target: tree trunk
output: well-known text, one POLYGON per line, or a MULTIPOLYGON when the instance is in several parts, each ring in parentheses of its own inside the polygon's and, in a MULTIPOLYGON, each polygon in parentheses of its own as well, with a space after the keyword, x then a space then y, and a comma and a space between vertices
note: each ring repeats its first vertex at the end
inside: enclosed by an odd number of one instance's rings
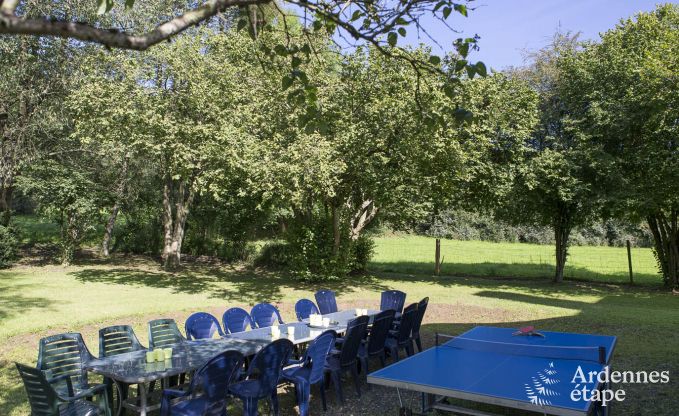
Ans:
POLYGON ((127 155, 123 161, 119 182, 118 182, 115 195, 116 199, 105 227, 105 231, 102 243, 102 254, 105 258, 109 256, 110 242, 112 237, 112 233, 115 225, 122 201, 124 197, 126 180, 127 180, 128 160, 127 155))
POLYGON ((336 256, 338 255, 340 248, 341 241, 340 226, 340 216, 337 208, 333 203, 331 214, 332 212, 333 232, 333 238, 334 236, 333 245, 333 255, 336 256))
POLYGON ((172 215, 171 196, 170 196, 172 184, 169 175, 167 175, 163 188, 163 212, 162 217, 164 232, 164 243, 161 259, 164 266, 167 262, 171 247, 172 233, 172 215))
POLYGON ((554 228, 556 248, 556 264, 554 280, 555 283, 563 282, 565 265, 567 260, 568 252, 569 236, 572 229, 571 221, 566 208, 562 208, 554 224, 554 228))
POLYGON ((0 188, 0 225, 4 226, 8 226, 10 222, 11 218, 11 210, 12 200, 13 186, 7 186, 6 187, 4 183, 1 190, 0 188))
POLYGON ((163 221, 165 236, 162 257, 163 267, 167 270, 174 270, 180 266, 181 262, 181 251, 189 209, 195 194, 192 189, 192 181, 180 181, 178 189, 176 193, 172 192, 173 184, 172 180, 168 178, 164 186, 163 197, 163 221), (173 193, 175 197, 174 210, 172 208, 173 193))
POLYGON ((110 254, 109 250, 112 234, 119 210, 120 206, 119 201, 116 201, 112 209, 105 227, 105 231, 104 236, 102 242, 102 248, 101 252, 104 257, 108 257, 110 254))
POLYGON ((647 217, 647 221, 654 238, 654 252, 658 265, 659 270, 663 277, 664 284, 668 287, 679 287, 679 244, 678 215, 678 211, 675 206, 671 208, 668 218, 664 212, 659 211, 647 217))
POLYGON ((372 200, 365 200, 362 204, 358 212, 354 215, 352 223, 351 233, 350 235, 352 240, 356 240, 359 238, 360 234, 365 227, 372 221, 379 211, 379 208, 377 208, 372 200))

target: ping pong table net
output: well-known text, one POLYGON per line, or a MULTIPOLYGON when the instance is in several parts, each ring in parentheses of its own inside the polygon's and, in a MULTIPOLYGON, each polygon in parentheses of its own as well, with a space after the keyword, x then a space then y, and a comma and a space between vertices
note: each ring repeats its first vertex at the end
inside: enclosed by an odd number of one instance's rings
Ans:
POLYGON ((602 346, 559 346, 537 345, 522 343, 516 343, 495 341, 440 334, 436 334, 436 346, 442 348, 454 348, 463 350, 487 352, 491 353, 552 359, 584 361, 596 362, 602 364, 606 364, 606 349, 602 346), (439 338, 448 339, 441 344, 439 338))

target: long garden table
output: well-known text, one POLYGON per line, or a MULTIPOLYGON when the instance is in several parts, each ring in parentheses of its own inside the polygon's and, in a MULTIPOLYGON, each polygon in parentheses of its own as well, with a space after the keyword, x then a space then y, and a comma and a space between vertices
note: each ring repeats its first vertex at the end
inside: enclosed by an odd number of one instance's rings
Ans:
MULTIPOLYGON (((354 309, 323 315, 324 318, 329 318, 334 324, 326 328, 309 327, 308 320, 279 325, 281 335, 277 338, 272 337, 271 328, 258 328, 238 333, 230 334, 218 339, 187 341, 170 346, 173 350, 172 359, 162 362, 146 363, 146 350, 121 354, 91 361, 86 367, 87 370, 113 380, 120 392, 120 383, 139 385, 138 396, 119 403, 117 413, 124 407, 137 412, 142 416, 148 412, 159 408, 159 404, 149 404, 149 393, 145 384, 190 372, 199 368, 215 355, 228 350, 237 350, 247 357, 255 354, 262 348, 275 339, 282 338, 290 339, 295 345, 309 343, 325 331, 331 329, 339 333, 346 333, 347 323, 358 315, 354 309), (294 327, 294 336, 290 337, 287 327, 294 327)), ((366 310, 371 323, 378 310, 366 310)))
POLYGON ((146 350, 121 354, 91 361, 85 368, 89 371, 104 376, 113 380, 121 392, 119 383, 139 385, 138 396, 118 404, 118 414, 123 407, 139 412, 140 416, 145 416, 147 412, 158 408, 159 404, 149 405, 148 394, 145 383, 161 380, 196 370, 217 354, 229 350, 237 350, 247 357, 255 354, 268 343, 263 341, 233 338, 187 341, 170 346, 173 350, 171 359, 162 362, 146 363, 146 350))

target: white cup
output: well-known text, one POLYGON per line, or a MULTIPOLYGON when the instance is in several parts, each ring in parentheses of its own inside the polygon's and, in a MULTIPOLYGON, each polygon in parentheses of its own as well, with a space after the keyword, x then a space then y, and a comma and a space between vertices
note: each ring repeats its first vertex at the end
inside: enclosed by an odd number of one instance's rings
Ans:
POLYGON ((322 324, 324 325, 322 326, 326 328, 330 326, 330 319, 328 318, 323 318, 322 324))
POLYGON ((355 309, 355 312, 356 316, 360 316, 362 315, 361 311, 362 313, 362 309, 357 309, 359 308, 355 309))
POLYGON ((287 332, 289 337, 294 337, 295 332, 295 328, 294 326, 291 326, 287 327, 287 332))
POLYGON ((271 334, 273 339, 279 338, 281 333, 280 334, 280 329, 276 326, 272 327, 271 328, 271 334))

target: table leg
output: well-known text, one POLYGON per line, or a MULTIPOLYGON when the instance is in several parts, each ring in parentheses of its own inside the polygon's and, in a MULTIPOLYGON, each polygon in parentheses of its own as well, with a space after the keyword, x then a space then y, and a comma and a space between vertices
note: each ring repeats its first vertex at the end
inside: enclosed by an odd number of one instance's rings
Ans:
POLYGON ((122 388, 117 380, 114 379, 113 382, 118 393, 118 399, 117 408, 115 412, 115 416, 120 416, 122 412, 124 401, 122 392, 122 388))
POLYGON ((146 416, 147 408, 147 394, 146 387, 145 383, 140 383, 139 388, 139 412, 140 416, 146 416))

